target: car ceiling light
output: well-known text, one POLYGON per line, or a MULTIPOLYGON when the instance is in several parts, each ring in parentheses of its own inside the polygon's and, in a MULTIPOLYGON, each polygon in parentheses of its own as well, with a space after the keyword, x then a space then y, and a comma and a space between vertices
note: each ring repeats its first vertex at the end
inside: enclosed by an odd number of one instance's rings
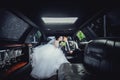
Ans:
POLYGON ((58 17, 60 18, 54 17, 42 17, 43 22, 46 24, 74 24, 78 18, 79 17, 58 17))

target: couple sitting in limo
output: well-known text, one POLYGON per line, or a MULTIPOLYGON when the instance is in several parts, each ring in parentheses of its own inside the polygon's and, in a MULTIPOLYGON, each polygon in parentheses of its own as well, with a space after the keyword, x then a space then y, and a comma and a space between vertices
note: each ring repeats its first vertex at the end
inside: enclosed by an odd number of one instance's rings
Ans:
MULTIPOLYGON (((32 68, 31 76, 37 79, 41 79, 50 78, 52 76, 57 74, 57 70, 58 70, 61 64, 65 63, 69 63, 66 58, 63 52, 60 47, 65 44, 61 43, 61 45, 58 44, 62 41, 63 41, 63 37, 61 36, 59 37, 55 37, 57 38, 50 41, 46 44, 41 46, 41 45, 33 49, 33 53, 32 58, 33 62, 32 60, 32 64, 33 70, 32 68)), ((64 37, 64 41, 67 41, 66 37, 65 39, 64 37)))

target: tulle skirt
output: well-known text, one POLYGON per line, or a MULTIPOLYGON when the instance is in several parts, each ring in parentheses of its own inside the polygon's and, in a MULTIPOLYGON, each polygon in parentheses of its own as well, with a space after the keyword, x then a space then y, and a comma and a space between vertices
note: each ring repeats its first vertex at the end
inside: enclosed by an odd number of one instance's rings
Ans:
POLYGON ((43 79, 48 78, 54 75, 56 75, 56 72, 59 68, 61 64, 65 63, 69 63, 65 57, 62 50, 58 48, 57 49, 54 45, 48 44, 45 45, 36 47, 35 49, 34 47, 33 53, 33 57, 32 55, 33 60, 32 63, 33 69, 31 73, 31 76, 38 79, 43 79))

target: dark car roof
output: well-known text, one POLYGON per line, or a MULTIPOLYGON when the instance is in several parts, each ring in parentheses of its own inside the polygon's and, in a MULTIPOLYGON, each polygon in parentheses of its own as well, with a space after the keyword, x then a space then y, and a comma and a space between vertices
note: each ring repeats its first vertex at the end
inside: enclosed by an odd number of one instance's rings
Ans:
MULTIPOLYGON (((44 32, 47 35, 53 35, 58 34, 62 35, 66 34, 70 35, 76 32, 81 26, 83 24, 90 18, 102 11, 107 10, 109 11, 109 9, 111 10, 116 4, 115 5, 112 1, 96 0, 42 0, 44 1, 38 0, 7 0, 3 0, 3 2, 1 2, 1 7, 4 8, 8 8, 19 11, 20 12, 30 19, 30 20, 38 26, 40 30, 44 32), (45 17, 43 16, 52 17, 78 17, 78 19, 76 23, 72 25, 45 25, 41 19, 41 17, 45 17), (71 29, 73 30, 68 30, 71 29)), ((113 24, 118 24, 114 22, 116 20, 113 21, 113 24)), ((109 16, 111 16, 112 12, 109 16)), ((112 17, 109 18, 113 19, 112 17)))

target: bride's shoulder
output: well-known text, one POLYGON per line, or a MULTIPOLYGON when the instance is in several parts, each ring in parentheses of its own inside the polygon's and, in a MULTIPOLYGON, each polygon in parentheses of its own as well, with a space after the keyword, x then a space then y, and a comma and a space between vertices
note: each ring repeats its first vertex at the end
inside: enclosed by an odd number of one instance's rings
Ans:
POLYGON ((53 44, 55 41, 55 39, 53 39, 49 41, 48 44, 53 44))

